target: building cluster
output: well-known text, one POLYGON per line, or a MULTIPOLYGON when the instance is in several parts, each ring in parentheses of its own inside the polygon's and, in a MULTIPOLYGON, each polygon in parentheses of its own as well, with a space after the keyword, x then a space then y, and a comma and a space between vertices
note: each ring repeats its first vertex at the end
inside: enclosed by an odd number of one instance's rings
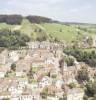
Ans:
POLYGON ((51 43, 43 42, 44 43, 30 42, 32 43, 28 43, 28 48, 26 49, 24 48, 16 50, 3 50, 0 54, 0 100, 2 100, 6 98, 10 100, 58 100, 66 95, 67 100, 82 100, 82 99, 84 95, 84 90, 79 87, 80 86, 70 89, 67 85, 74 82, 77 86, 78 85, 77 81, 75 78, 76 75, 78 70, 80 69, 80 64, 76 61, 74 61, 74 66, 67 67, 67 65, 64 61, 64 65, 62 70, 60 69, 59 62, 61 58, 61 57, 63 54, 64 56, 62 48, 65 46, 56 43, 52 44, 51 43), (62 73, 63 71, 63 75, 62 73))

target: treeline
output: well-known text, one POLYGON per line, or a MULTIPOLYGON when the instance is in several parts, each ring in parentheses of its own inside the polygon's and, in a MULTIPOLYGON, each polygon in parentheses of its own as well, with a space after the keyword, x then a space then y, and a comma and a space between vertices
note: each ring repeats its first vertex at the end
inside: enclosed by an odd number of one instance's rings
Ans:
POLYGON ((13 48, 17 48, 22 46, 26 46, 26 42, 30 41, 30 38, 26 35, 22 34, 18 31, 13 31, 15 32, 8 30, 1 30, 0 33, 0 47, 13 48))
POLYGON ((85 62, 87 64, 92 67, 96 67, 96 52, 94 51, 89 52, 80 50, 78 49, 67 49, 63 51, 65 52, 64 53, 68 54, 66 55, 71 55, 75 57, 77 60, 77 61, 81 62, 85 62))
POLYGON ((0 15, 0 22, 3 23, 12 24, 10 25, 18 24, 16 25, 20 24, 21 24, 21 23, 23 19, 24 18, 20 15, 0 15))
POLYGON ((24 18, 28 19, 31 23, 38 23, 36 24, 45 23, 52 23, 52 22, 56 23, 59 21, 55 21, 49 18, 40 16, 28 16, 24 17, 21 15, 0 15, 0 22, 2 23, 13 24, 11 25, 18 24, 16 25, 20 24, 21 24, 21 23, 24 18))
POLYGON ((42 23, 52 23, 54 21, 52 19, 44 17, 38 16, 27 16, 26 19, 28 19, 31 23, 35 23, 39 24, 42 23))

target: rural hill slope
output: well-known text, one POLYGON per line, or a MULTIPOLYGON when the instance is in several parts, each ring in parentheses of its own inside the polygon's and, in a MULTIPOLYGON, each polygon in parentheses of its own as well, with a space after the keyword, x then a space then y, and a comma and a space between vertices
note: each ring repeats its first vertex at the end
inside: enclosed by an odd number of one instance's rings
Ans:
POLYGON ((93 38, 96 34, 96 26, 91 24, 83 24, 65 23, 54 22, 50 23, 38 23, 40 24, 35 23, 31 23, 28 19, 24 18, 23 19, 23 20, 21 24, 19 25, 11 25, 4 23, 0 23, 0 30, 3 29, 9 29, 13 31, 16 30, 20 31, 20 32, 28 35, 34 40, 39 36, 47 36, 48 39, 50 39, 50 37, 54 39, 61 40, 63 40, 67 42, 71 42, 77 39, 79 33, 79 35, 84 35, 93 36, 93 38))

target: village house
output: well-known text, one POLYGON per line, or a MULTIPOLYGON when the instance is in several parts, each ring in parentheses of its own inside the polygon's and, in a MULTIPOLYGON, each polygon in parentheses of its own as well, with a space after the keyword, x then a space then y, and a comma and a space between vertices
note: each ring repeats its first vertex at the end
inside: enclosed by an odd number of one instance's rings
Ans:
POLYGON ((62 56, 63 54, 62 50, 61 50, 58 49, 54 51, 54 53, 56 57, 56 58, 60 59, 61 58, 61 54, 62 56))
POLYGON ((8 90, 12 81, 11 79, 7 78, 4 78, 0 79, 0 100, 2 100, 4 98, 10 98, 11 96, 11 94, 8 90))
POLYGON ((42 90, 47 89, 47 94, 48 94, 47 98, 50 98, 50 100, 55 100, 55 97, 57 99, 58 97, 58 100, 61 96, 62 98, 64 93, 63 90, 58 88, 53 84, 50 85, 45 87, 45 88, 42 90))
POLYGON ((28 48, 33 49, 39 48, 40 43, 38 42, 29 42, 27 43, 28 47, 28 48))
POLYGON ((28 79, 26 78, 17 78, 19 85, 24 86, 28 84, 28 79))
POLYGON ((11 98, 11 96, 10 92, 6 91, 2 92, 0 92, 0 100, 9 99, 11 98))
POLYGON ((16 64, 16 76, 18 77, 27 75, 28 71, 29 73, 30 67, 31 66, 29 62, 23 59, 21 60, 19 60, 16 64))
POLYGON ((10 67, 9 67, 5 65, 6 66, 2 65, 0 67, 0 78, 4 78, 7 72, 10 71, 10 67))
POLYGON ((34 59, 32 62, 32 67, 46 67, 45 62, 45 60, 37 58, 38 59, 34 59))
POLYGON ((38 83, 36 82, 32 82, 31 84, 27 84, 27 87, 33 90, 39 89, 38 88, 38 83))
POLYGON ((34 92, 30 89, 28 88, 25 88, 24 92, 19 96, 19 100, 41 100, 40 96, 38 92, 34 93, 36 92, 32 93, 34 92))
POLYGON ((24 60, 28 62, 30 64, 31 64, 33 59, 28 53, 24 58, 24 60))
POLYGON ((64 44, 60 43, 62 44, 58 43, 53 42, 55 43, 51 43, 47 41, 42 41, 44 42, 29 42, 27 43, 28 47, 28 48, 32 49, 39 48, 43 48, 51 50, 61 48, 65 47, 64 46, 64 44))
POLYGON ((50 72, 54 66, 53 64, 49 64, 47 67, 41 68, 33 75, 34 77, 34 79, 38 80, 42 79, 40 78, 43 77, 47 75, 49 74, 47 73, 51 73, 50 72))
POLYGON ((10 85, 8 89, 8 90, 11 94, 12 95, 17 95, 22 93, 22 89, 18 89, 18 82, 15 80, 13 80, 10 85))
POLYGON ((8 52, 9 54, 8 50, 3 50, 0 54, 0 65, 3 65, 7 63, 8 57, 8 52))
POLYGON ((62 80, 57 80, 55 84, 58 89, 61 89, 63 84, 64 84, 64 81, 62 80))
POLYGON ((16 95, 20 95, 23 91, 28 83, 28 80, 24 78, 17 78, 12 80, 8 90, 11 94, 12 96, 16 95))
POLYGON ((39 67, 44 65, 47 64, 53 63, 53 60, 52 55, 53 57, 52 52, 51 54, 48 50, 44 49, 39 49, 35 50, 32 56, 32 66, 35 67, 39 67), (50 58, 49 59, 49 57, 50 57, 50 58))
POLYGON ((53 67, 50 71, 50 77, 55 76, 57 77, 59 75, 60 71, 60 69, 59 68, 55 68, 54 64, 53 67))
POLYGON ((51 52, 51 54, 45 50, 41 51, 43 50, 38 50, 38 52, 34 52, 37 54, 32 55, 32 60, 33 58, 32 63, 32 67, 48 67, 49 64, 56 64, 57 65, 55 62, 55 60, 52 54, 51 52))
POLYGON ((75 74, 74 70, 66 70, 68 71, 64 71, 63 77, 64 81, 64 83, 68 84, 71 83, 77 83, 76 79, 75 78, 76 74, 75 74))
MULTIPOLYGON (((9 98, 11 100, 33 100, 31 99, 19 99, 23 92, 23 91, 26 92, 24 90, 26 87, 28 83, 28 80, 24 78, 3 78, 5 79, 0 79, 0 100, 2 100, 4 98, 9 98)), ((30 96, 31 95, 27 95, 25 96, 29 98, 30 96)))
POLYGON ((49 76, 44 76, 39 82, 38 86, 40 87, 38 88, 42 88, 43 90, 43 88, 52 84, 52 82, 51 78, 47 77, 49 76))
POLYGON ((38 48, 39 49, 35 49, 33 52, 33 53, 32 57, 35 58, 33 57, 38 57, 44 59, 45 59, 45 58, 50 56, 50 54, 49 50, 38 48))
POLYGON ((16 94, 12 95, 11 96, 9 100, 18 100, 19 99, 19 95, 14 95, 16 94))
POLYGON ((8 90, 8 89, 11 85, 14 81, 14 83, 18 81, 17 80, 16 78, 1 78, 0 81, 0 92, 2 92, 8 90))
POLYGON ((18 54, 20 59, 24 58, 28 53, 28 50, 24 49, 19 49, 21 50, 16 50, 17 54, 18 54))
POLYGON ((14 62, 18 61, 19 59, 19 55, 16 51, 13 51, 9 52, 8 56, 9 54, 9 59, 13 61, 14 62))
POLYGON ((52 43, 44 41, 45 42, 29 42, 27 43, 28 47, 28 48, 32 49, 41 48, 50 49, 50 48, 52 45, 52 43))
POLYGON ((45 41, 40 44, 40 48, 44 48, 50 50, 51 43, 46 41, 45 41))

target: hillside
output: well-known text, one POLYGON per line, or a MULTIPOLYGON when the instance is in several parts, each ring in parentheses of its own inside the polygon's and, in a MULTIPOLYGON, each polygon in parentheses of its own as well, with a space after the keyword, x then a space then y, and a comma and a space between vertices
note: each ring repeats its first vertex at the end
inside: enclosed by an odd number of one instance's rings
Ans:
POLYGON ((23 19, 22 23, 19 25, 11 25, 4 23, 0 23, 0 30, 3 29, 9 29, 13 31, 15 30, 19 30, 22 33, 26 34, 32 38, 34 40, 38 37, 47 37, 47 39, 50 39, 50 35, 53 38, 55 38, 59 40, 64 40, 68 42, 71 42, 77 39, 78 38, 78 34, 82 35, 95 36, 96 30, 96 26, 94 25, 80 25, 68 24, 54 23, 56 22, 52 23, 43 23, 35 24, 37 23, 32 23, 26 19, 23 19))

